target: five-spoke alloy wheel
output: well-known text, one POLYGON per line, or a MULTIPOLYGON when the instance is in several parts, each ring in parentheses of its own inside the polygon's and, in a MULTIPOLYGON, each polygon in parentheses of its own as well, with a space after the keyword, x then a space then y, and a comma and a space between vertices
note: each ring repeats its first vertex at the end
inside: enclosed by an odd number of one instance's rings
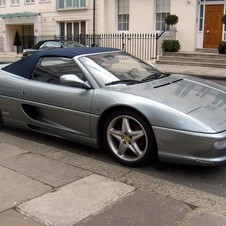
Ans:
POLYGON ((110 115, 107 119, 105 123, 104 132, 104 138, 105 144, 111 153, 117 160, 123 164, 130 166, 137 166, 142 165, 150 161, 154 153, 155 149, 153 132, 150 125, 139 113, 133 111, 125 110, 117 111, 110 115))

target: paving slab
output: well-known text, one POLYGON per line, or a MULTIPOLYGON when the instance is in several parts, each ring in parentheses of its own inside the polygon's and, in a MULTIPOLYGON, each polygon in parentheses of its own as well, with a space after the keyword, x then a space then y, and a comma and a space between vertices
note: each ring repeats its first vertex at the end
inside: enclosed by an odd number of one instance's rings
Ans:
POLYGON ((34 179, 55 187, 61 186, 63 185, 82 178, 92 174, 91 172, 71 166, 51 159, 46 157, 34 154, 25 154, 23 155, 17 156, 7 159, 0 160, 0 165, 4 166, 10 169, 12 169, 20 173, 30 177, 34 179))
POLYGON ((0 214, 0 226, 43 226, 43 224, 38 223, 29 218, 22 214, 15 211, 16 210, 11 209, 7 211, 0 214))
POLYGON ((13 145, 2 143, 0 143, 0 160, 10 157, 17 155, 23 154, 28 152, 28 151, 21 149, 13 145))
POLYGON ((80 155, 74 152, 71 152, 62 150, 54 153, 50 153, 45 156, 47 156, 53 159, 72 165, 92 172, 98 174, 112 178, 117 179, 121 177, 127 173, 131 171, 131 168, 126 166, 118 165, 113 159, 111 163, 101 161, 96 159, 91 156, 91 157, 80 155))
POLYGON ((19 211, 36 219, 41 223, 57 226, 70 226, 91 215, 96 214, 103 209, 119 200, 125 196, 131 194, 135 188, 131 186, 121 183, 117 182, 105 177, 98 175, 94 174, 87 177, 62 187, 57 191, 50 193, 44 195, 24 203, 18 206, 19 211))
POLYGON ((195 207, 199 207, 211 212, 217 213, 221 215, 226 215, 226 198, 221 196, 214 195, 210 193, 206 192, 190 187, 178 184, 149 175, 139 172, 132 171, 120 179, 121 182, 132 185, 137 188, 158 194, 167 197, 171 197, 171 198, 188 204, 195 207))
POLYGON ((80 222, 76 225, 97 226, 106 226, 104 225, 113 226, 138 226, 148 226, 146 225, 157 226, 163 225, 172 226, 179 225, 183 222, 184 218, 192 212, 188 205, 162 196, 140 190, 137 190, 134 194, 127 197, 122 200, 118 203, 116 203, 113 207, 106 210, 102 213, 95 216, 91 216, 80 222))
POLYGON ((1 182, 0 189, 0 212, 4 211, 15 206, 19 204, 23 201, 25 201, 43 194, 51 189, 51 187, 34 180, 23 175, 18 174, 18 173, 0 166, 0 184, 1 182))
MULTIPOLYGON (((16 128, 6 127, 4 129, 0 131, 0 142, 9 144, 32 153, 34 153, 42 155, 48 153, 52 153, 61 150, 61 149, 56 147, 56 148, 50 145, 45 145, 45 140, 52 141, 52 144, 56 144, 53 142, 57 139, 54 137, 45 135, 30 131, 20 129, 16 128)), ((57 143, 56 146, 58 145, 57 143)))
POLYGON ((196 212, 190 216, 185 222, 180 225, 183 226, 208 226, 206 225, 213 226, 225 226, 226 224, 226 217, 221 216, 207 213, 203 212, 196 212))

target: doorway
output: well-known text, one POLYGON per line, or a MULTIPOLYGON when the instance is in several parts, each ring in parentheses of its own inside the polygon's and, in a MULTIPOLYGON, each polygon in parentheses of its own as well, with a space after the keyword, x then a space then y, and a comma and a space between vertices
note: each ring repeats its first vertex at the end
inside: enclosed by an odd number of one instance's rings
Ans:
POLYGON ((217 48, 219 43, 222 39, 222 35, 223 25, 221 21, 221 19, 224 13, 224 5, 222 4, 218 5, 206 5, 205 8, 205 16, 204 31, 203 48, 217 48))
POLYGON ((22 25, 22 30, 23 34, 22 41, 22 47, 25 48, 31 48, 33 47, 35 43, 34 36, 34 25, 22 25))

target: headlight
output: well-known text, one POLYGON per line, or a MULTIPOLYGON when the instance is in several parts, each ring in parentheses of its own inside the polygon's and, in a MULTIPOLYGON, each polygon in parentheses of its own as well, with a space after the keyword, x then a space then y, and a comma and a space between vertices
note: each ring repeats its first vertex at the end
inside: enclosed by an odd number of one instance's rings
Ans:
POLYGON ((223 141, 218 141, 214 143, 214 148, 219 149, 221 149, 226 148, 226 140, 221 140, 223 141))

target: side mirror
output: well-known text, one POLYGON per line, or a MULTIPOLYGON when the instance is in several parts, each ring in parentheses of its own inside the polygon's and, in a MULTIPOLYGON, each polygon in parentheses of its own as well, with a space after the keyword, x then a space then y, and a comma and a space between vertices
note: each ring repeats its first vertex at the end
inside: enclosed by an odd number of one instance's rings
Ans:
POLYGON ((91 89, 91 87, 89 83, 87 82, 85 82, 82 80, 77 76, 73 74, 64 74, 66 75, 62 75, 60 78, 60 83, 62 84, 69 85, 73 86, 80 87, 87 89, 91 89))

